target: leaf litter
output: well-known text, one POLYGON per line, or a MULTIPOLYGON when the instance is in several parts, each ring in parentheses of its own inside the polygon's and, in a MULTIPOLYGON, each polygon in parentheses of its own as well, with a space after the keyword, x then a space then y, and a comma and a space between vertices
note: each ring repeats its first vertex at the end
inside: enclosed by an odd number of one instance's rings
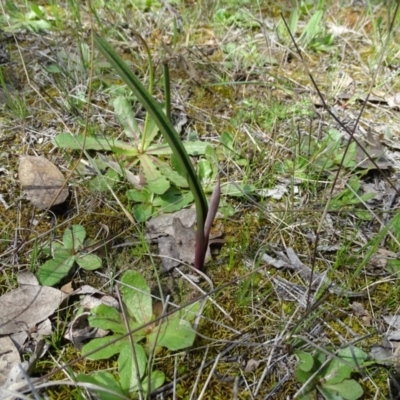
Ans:
POLYGON ((61 304, 67 297, 62 291, 51 287, 39 286, 37 279, 32 273, 25 271, 18 275, 19 287, 8 292, 0 297, 0 308, 2 312, 0 316, 0 337, 0 384, 4 385, 3 387, 8 389, 13 385, 24 379, 24 375, 19 371, 20 353, 28 340, 32 341, 33 349, 31 359, 22 366, 26 370, 31 369, 34 363, 37 359, 43 353, 44 347, 43 337, 52 334, 51 324, 48 318, 55 313, 61 304))
POLYGON ((66 185, 64 176, 58 168, 51 162, 44 157, 36 156, 21 156, 18 173, 21 186, 27 197, 38 209, 46 209, 52 206, 60 204, 65 202, 69 195, 69 190, 66 185))

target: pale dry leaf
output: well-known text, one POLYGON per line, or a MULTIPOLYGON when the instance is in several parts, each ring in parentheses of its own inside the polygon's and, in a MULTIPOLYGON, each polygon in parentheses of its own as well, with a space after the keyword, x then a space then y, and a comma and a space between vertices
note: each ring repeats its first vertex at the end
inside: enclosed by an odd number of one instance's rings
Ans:
POLYGON ((37 286, 40 284, 39 283, 36 277, 32 272, 28 271, 22 271, 18 273, 17 277, 17 281, 19 285, 19 286, 26 285, 32 285, 37 286))
POLYGON ((0 317, 0 335, 11 334, 22 331, 33 325, 37 324, 53 314, 63 300, 67 296, 59 290, 51 287, 29 285, 25 285, 13 290, 0 297, 0 310, 2 310, 0 317))
POLYGON ((146 222, 146 239, 152 240, 161 236, 167 236, 165 235, 173 236, 174 234, 173 222, 174 218, 178 218, 182 221, 183 225, 187 228, 193 227, 196 222, 196 210, 192 208, 187 209, 183 209, 174 213, 162 214, 146 222))
POLYGON ((366 311, 362 303, 356 302, 352 302, 351 307, 352 311, 355 316, 361 319, 361 320, 365 326, 371 326, 372 322, 372 319, 370 315, 367 310, 366 311))
POLYGON ((98 338, 106 336, 110 331, 97 328, 91 327, 88 322, 88 317, 89 313, 82 313, 69 323, 64 338, 72 342, 76 348, 81 349, 83 345, 83 342, 89 339, 98 338))
POLYGON ((22 156, 20 160, 19 169, 18 173, 21 186, 27 197, 34 205, 40 209, 46 209, 53 205, 57 205, 63 203, 67 198, 69 194, 68 188, 65 184, 65 178, 59 169, 51 162, 44 157, 28 156, 22 156))
POLYGON ((258 367, 260 365, 260 361, 255 360, 253 359, 249 359, 246 364, 245 369, 245 373, 251 373, 255 371, 258 367))
POLYGON ((0 338, 0 347, 1 351, 0 356, 0 385, 2 385, 6 382, 9 372, 12 367, 20 362, 20 356, 18 350, 11 339, 7 336, 0 338))
POLYGON ((68 295, 72 294, 74 291, 72 284, 72 281, 71 281, 67 283, 62 286, 60 290, 64 293, 68 295))
POLYGON ((115 308, 119 311, 120 308, 118 300, 111 296, 102 294, 102 295, 101 299, 91 295, 87 295, 81 300, 80 305, 83 309, 88 310, 89 310, 102 304, 115 308))

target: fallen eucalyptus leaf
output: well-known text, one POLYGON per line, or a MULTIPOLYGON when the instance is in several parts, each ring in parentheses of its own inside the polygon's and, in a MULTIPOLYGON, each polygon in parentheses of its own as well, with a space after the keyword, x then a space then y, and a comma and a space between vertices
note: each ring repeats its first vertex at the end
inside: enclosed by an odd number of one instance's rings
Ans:
POLYGON ((12 367, 20 362, 20 356, 18 350, 11 339, 7 336, 0 338, 0 347, 1 351, 0 358, 0 385, 2 385, 6 382, 9 372, 12 367))
POLYGON ((0 297, 0 308, 2 311, 0 317, 0 335, 10 334, 22 331, 28 327, 36 324, 44 320, 54 313, 66 296, 66 295, 59 290, 54 288, 43 286, 24 285, 24 286, 13 290, 0 297))
POLYGON ((63 203, 67 198, 69 194, 69 190, 67 186, 64 186, 65 182, 65 178, 59 169, 52 163, 44 157, 28 156, 21 156, 18 173, 21 186, 27 197, 34 205, 40 209, 46 209, 51 206, 63 203))

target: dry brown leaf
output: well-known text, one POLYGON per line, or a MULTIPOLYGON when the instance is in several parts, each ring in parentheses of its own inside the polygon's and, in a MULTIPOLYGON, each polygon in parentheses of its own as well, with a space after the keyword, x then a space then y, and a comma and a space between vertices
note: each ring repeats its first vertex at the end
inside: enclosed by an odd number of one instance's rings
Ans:
POLYGON ((65 182, 65 178, 59 169, 52 163, 44 157, 28 156, 22 156, 20 160, 19 169, 18 173, 21 186, 27 197, 35 206, 41 209, 45 209, 51 206, 63 203, 67 198, 69 194, 68 186, 63 187, 65 182))

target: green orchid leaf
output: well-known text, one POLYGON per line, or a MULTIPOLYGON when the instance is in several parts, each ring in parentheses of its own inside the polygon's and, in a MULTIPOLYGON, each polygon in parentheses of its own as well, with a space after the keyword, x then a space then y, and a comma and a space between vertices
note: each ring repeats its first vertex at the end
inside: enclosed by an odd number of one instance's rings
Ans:
POLYGON ((363 396, 363 389, 360 384, 356 381, 352 379, 348 380, 347 379, 340 383, 330 384, 325 383, 317 388, 324 396, 328 400, 357 400, 363 396))
POLYGON ((152 159, 146 154, 140 155, 141 165, 143 169, 143 173, 146 179, 146 188, 151 192, 157 194, 163 194, 169 189, 170 185, 169 181, 161 173, 157 168, 154 163, 152 159))
POLYGON ((150 387, 149 384, 149 379, 148 375, 143 379, 142 386, 145 395, 153 392, 155 390, 163 385, 165 381, 165 374, 161 371, 156 370, 151 372, 150 381, 150 387))
POLYGON ((96 192, 104 192, 108 191, 115 186, 116 183, 120 180, 118 172, 112 169, 110 169, 103 175, 98 175, 92 179, 89 183, 89 187, 91 191, 96 192))
POLYGON ((39 267, 38 272, 38 279, 41 285, 46 286, 53 286, 60 282, 64 277, 66 277, 72 268, 75 262, 76 257, 71 255, 70 251, 66 249, 59 249, 54 255, 54 259, 49 260, 39 267))
POLYGON ((173 351, 178 350, 192 346, 196 336, 196 333, 188 321, 178 318, 174 318, 163 323, 160 328, 158 333, 158 329, 154 329, 152 333, 147 336, 148 346, 150 347, 155 346, 160 346, 165 347, 173 351))
MULTIPOLYGON (((96 46, 107 59, 121 78, 133 92, 156 124, 164 138, 168 143, 178 161, 181 165, 181 169, 185 170, 190 188, 193 194, 195 200, 197 216, 197 241, 196 248, 203 251, 204 247, 204 225, 208 211, 208 206, 203 189, 194 169, 188 154, 189 150, 184 147, 179 135, 162 109, 149 92, 127 65, 118 55, 106 40, 95 34, 94 40, 96 46)), ((201 269, 203 266, 202 260, 204 260, 203 254, 197 250, 195 260, 195 268, 201 269)))
POLYGON ((65 249, 70 249, 76 251, 83 245, 86 235, 86 231, 84 227, 80 225, 73 225, 65 230, 63 237, 63 242, 65 249))
POLYGON ((126 306, 130 315, 135 318, 138 323, 144 324, 150 321, 153 314, 152 305, 152 301, 150 293, 150 289, 145 280, 140 274, 134 271, 126 271, 120 280, 124 284, 121 289, 124 303, 126 306))
POLYGON ((118 360, 118 368, 120 379, 121 386, 124 391, 131 393, 139 389, 139 382, 143 377, 145 373, 147 365, 147 357, 145 352, 142 346, 135 344, 134 347, 135 353, 132 352, 131 344, 125 341, 125 346, 121 349, 120 354, 118 360), (134 357, 136 357, 137 365, 134 359, 134 357), (136 365, 138 366, 138 370, 136 369, 136 365))
POLYGON ((116 335, 106 336, 107 337, 93 339, 88 343, 84 345, 81 352, 84 356, 89 353, 98 349, 99 350, 90 355, 85 357, 91 360, 95 360, 108 359, 114 355, 120 353, 122 349, 124 349, 128 342, 128 338, 126 338, 119 340, 114 343, 109 343, 122 336, 119 334, 114 334, 116 335))
POLYGON ((131 144, 121 141, 115 140, 111 138, 98 136, 87 136, 86 138, 82 135, 73 135, 69 133, 60 133, 54 138, 54 142, 57 147, 65 149, 81 150, 83 147, 87 150, 98 150, 111 151, 115 148, 125 149, 128 150, 132 148, 131 144))
POLYGON ((76 258, 76 260, 77 264, 82 268, 86 270, 94 270, 99 269, 102 265, 102 260, 97 256, 93 254, 83 254, 76 258))
POLYGON ((100 371, 102 372, 97 372, 91 375, 78 374, 76 377, 77 382, 81 382, 90 383, 99 387, 98 389, 89 389, 94 391, 100 400, 108 400, 121 399, 128 400, 127 396, 122 389, 119 383, 114 376, 110 373, 105 371, 100 371))

